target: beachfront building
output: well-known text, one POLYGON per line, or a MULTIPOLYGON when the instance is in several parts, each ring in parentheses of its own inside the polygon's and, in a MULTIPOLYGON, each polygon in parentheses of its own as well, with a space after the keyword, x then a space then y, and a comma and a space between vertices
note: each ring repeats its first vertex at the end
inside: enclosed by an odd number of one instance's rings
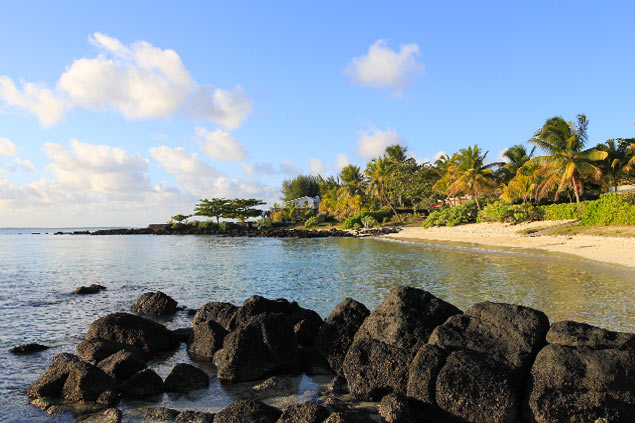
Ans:
MULTIPOLYGON (((617 193, 628 192, 635 192, 635 185, 622 185, 617 187, 617 193)), ((609 187, 609 193, 614 193, 616 192, 615 187, 609 187)))
POLYGON ((301 208, 310 208, 316 210, 319 208, 320 197, 313 197, 305 196, 290 201, 289 203, 294 205, 293 206, 298 209, 301 208))

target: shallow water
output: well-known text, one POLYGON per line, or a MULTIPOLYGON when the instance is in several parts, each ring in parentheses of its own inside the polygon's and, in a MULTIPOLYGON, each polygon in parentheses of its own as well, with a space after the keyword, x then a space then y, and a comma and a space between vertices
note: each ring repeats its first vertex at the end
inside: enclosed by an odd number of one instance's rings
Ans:
MULTIPOLYGON (((56 236, 43 234, 54 230, 22 230, 23 236, 14 231, 0 230, 0 415, 3 421, 15 422, 48 421, 73 421, 69 416, 48 416, 28 404, 25 393, 26 386, 46 370, 53 355, 62 352, 72 352, 92 321, 108 313, 127 310, 139 294, 151 290, 162 290, 186 307, 197 308, 209 301, 229 301, 239 304, 250 295, 257 294, 273 298, 283 297, 294 300, 326 317, 332 308, 345 297, 353 297, 373 309, 393 286, 409 285, 423 288, 463 309, 476 302, 486 300, 517 303, 544 310, 552 321, 567 319, 582 321, 616 330, 635 331, 635 271, 575 259, 539 254, 505 252, 436 245, 416 245, 372 239, 311 239, 222 238, 207 236, 56 236), (8 347, 29 342, 37 342, 55 346, 51 350, 24 357, 9 355, 8 347), (109 289, 97 295, 79 296, 70 294, 75 287, 98 282, 109 289)), ((243 391, 251 385, 223 386, 213 377, 209 389, 185 395, 164 395, 154 400, 156 404, 178 408, 198 408, 213 411, 244 395, 243 391)), ((174 362, 191 362, 183 346, 172 355, 151 365, 163 378, 174 362)), ((295 378, 298 397, 310 398, 325 379, 295 378)), ((129 402, 121 403, 127 421, 137 421, 135 410, 148 402, 129 402)), ((190 319, 182 312, 163 322, 170 328, 186 327, 190 319)), ((206 369, 213 375, 211 365, 206 369)))

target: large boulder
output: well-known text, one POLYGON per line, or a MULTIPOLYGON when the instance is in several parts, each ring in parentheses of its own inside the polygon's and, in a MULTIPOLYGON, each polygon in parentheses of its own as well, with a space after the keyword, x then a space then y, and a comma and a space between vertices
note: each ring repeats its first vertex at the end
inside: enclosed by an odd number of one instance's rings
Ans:
POLYGON ((515 423, 519 414, 523 382, 507 362, 495 356, 467 349, 451 353, 437 376, 435 397, 439 407, 451 416, 463 422, 515 423))
POLYGON ((217 367, 217 375, 219 379, 233 381, 245 381, 258 379, 272 373, 292 372, 297 371, 301 363, 296 339, 293 328, 286 315, 278 313, 266 313, 256 315, 226 336, 222 348, 214 356, 214 363, 217 367))
POLYGON ((546 336, 547 343, 576 347, 587 347, 593 349, 618 349, 635 350, 635 333, 630 333, 616 332, 585 324, 572 321, 563 321, 552 324, 546 336))
POLYGON ((174 365, 165 380, 164 384, 166 392, 186 392, 199 389, 207 388, 209 385, 209 378, 207 374, 197 367, 184 363, 179 363, 174 365))
POLYGON ((209 302, 201 307, 195 314, 190 324, 192 326, 198 325, 198 324, 210 321, 215 321, 227 330, 230 330, 230 325, 238 307, 230 303, 224 302, 209 302))
POLYGON ((46 397, 59 398, 72 402, 96 401, 102 393, 115 390, 116 385, 114 380, 100 369, 82 361, 72 354, 59 354, 53 358, 53 363, 45 373, 36 381, 28 387, 27 392, 30 398, 46 397))
POLYGON ((449 351, 468 349, 488 353, 499 357, 505 360, 514 368, 521 369, 523 373, 528 372, 535 356, 539 350, 545 343, 545 335, 549 328, 549 322, 547 317, 544 313, 527 307, 510 304, 483 302, 474 305, 466 310, 464 314, 451 316, 446 322, 435 328, 428 342, 449 351))
POLYGON ((131 311, 136 313, 159 316, 162 315, 167 315, 175 313, 177 308, 177 302, 169 296, 160 291, 154 292, 147 292, 141 295, 137 300, 135 304, 131 307, 131 311))
POLYGON ((436 405, 435 396, 436 382, 438 374, 445 363, 447 356, 447 352, 434 345, 424 344, 419 350, 410 364, 407 388, 407 395, 426 404, 436 405))
POLYGON ((550 423, 569 423, 602 421, 607 422, 632 422, 635 415, 635 353, 631 350, 605 349, 594 350, 587 347, 577 348, 563 345, 551 344, 542 349, 538 354, 531 371, 525 390, 526 394, 523 403, 523 417, 527 422, 550 423))
POLYGON ((114 379, 119 383, 124 382, 138 372, 146 368, 146 366, 144 362, 137 359, 132 353, 121 350, 99 362, 96 366, 114 379))
POLYGON ((361 339, 353 342, 349 349, 344 361, 342 369, 347 381, 350 392, 355 399, 371 401, 378 401, 384 396, 390 393, 406 394, 408 379, 408 368, 414 354, 409 350, 375 340, 361 339))
POLYGON ((315 346, 320 353, 328 362, 330 366, 336 373, 341 374, 342 363, 357 331, 370 312, 363 304, 351 298, 346 298, 333 309, 320 329, 315 339, 315 346))
POLYGON ((164 392, 164 387, 163 382, 160 376, 150 369, 143 369, 135 374, 119 386, 119 389, 123 396, 130 398, 143 398, 160 394, 164 392))
POLYGON ((393 393, 385 396, 381 399, 378 410, 384 421, 388 423, 417 423, 421 421, 412 403, 406 396, 393 393))
POLYGON ((288 406, 283 410, 282 414, 276 423, 321 423, 331 414, 327 408, 315 402, 310 401, 298 404, 292 404, 288 406))
POLYGON ((145 351, 140 348, 124 344, 118 342, 101 339, 95 339, 89 341, 85 340, 76 345, 77 356, 83 361, 94 365, 106 358, 120 351, 128 351, 141 361, 148 361, 153 357, 146 351, 145 351))
POLYGON ((214 416, 214 423, 274 423, 278 420, 282 413, 279 409, 267 405, 259 401, 249 400, 242 400, 229 405, 214 416))
POLYGON ((355 340, 372 339, 401 348, 409 350, 415 353, 422 344, 426 343, 434 328, 447 320, 450 316, 462 313, 458 308, 438 298, 426 291, 411 287, 401 286, 392 289, 382 303, 364 321, 355 336, 355 340))
POLYGON ((177 347, 180 344, 174 334, 162 325, 149 319, 127 313, 115 313, 103 317, 97 320, 90 325, 85 338, 88 341, 102 339, 136 347, 148 353, 158 353, 171 350, 177 347))
POLYGON ((215 353, 222 347, 224 339, 227 334, 225 328, 215 321, 209 320, 210 321, 205 321, 193 326, 191 335, 188 341, 188 352, 193 358, 201 359, 212 360, 215 353))

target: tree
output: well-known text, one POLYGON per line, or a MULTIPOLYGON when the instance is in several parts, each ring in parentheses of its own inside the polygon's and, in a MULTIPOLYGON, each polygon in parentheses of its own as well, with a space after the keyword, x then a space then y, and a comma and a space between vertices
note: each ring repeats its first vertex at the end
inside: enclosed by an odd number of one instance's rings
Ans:
POLYGON ((266 203, 256 199, 235 199, 213 198, 211 199, 203 199, 195 206, 195 215, 210 217, 215 217, 218 223, 221 217, 228 219, 236 219, 243 221, 250 217, 257 217, 261 215, 263 211, 252 208, 266 203))
POLYGON ((368 163, 365 173, 368 178, 368 185, 366 191, 366 193, 376 197, 381 202, 383 202, 391 208, 399 221, 402 221, 389 198, 386 191, 386 181, 388 177, 388 164, 383 158, 376 158, 368 163))
POLYGON ((393 164, 397 164, 404 163, 408 159, 407 152, 408 148, 399 144, 395 144, 386 147, 385 152, 385 158, 388 163, 393 164))
POLYGON ((362 194, 364 191, 365 180, 360 168, 360 167, 350 164, 341 169, 339 177, 343 184, 348 190, 350 195, 362 194))
POLYGON ((507 160, 503 163, 501 163, 498 173, 499 179, 502 183, 507 184, 516 176, 518 172, 532 157, 535 151, 536 147, 533 147, 529 153, 524 146, 520 144, 511 147, 504 152, 503 157, 507 160))
POLYGON ((177 214, 177 215, 171 217, 171 220, 175 221, 180 223, 186 220, 192 216, 190 215, 177 214))
POLYGON ((418 164, 414 158, 409 158, 399 164, 391 166, 385 185, 390 198, 395 202, 403 201, 405 203, 411 205, 415 214, 419 208, 430 210, 437 202, 441 196, 432 189, 437 179, 437 175, 434 169, 428 164, 418 164))
POLYGON ((538 165, 537 175, 545 177, 538 190, 538 198, 546 196, 552 189, 556 188, 555 195, 556 200, 563 190, 572 189, 575 195, 576 202, 580 203, 580 196, 583 186, 583 178, 588 177, 595 181, 599 180, 602 173, 600 169, 592 163, 604 159, 608 156, 608 152, 591 149, 584 149, 587 139, 587 132, 588 122, 584 114, 579 114, 576 123, 568 122, 558 116, 548 119, 541 129, 539 129, 529 141, 533 143, 547 154, 533 158, 528 162, 538 165))
POLYGON ((606 152, 608 157, 598 163, 598 167, 602 170, 603 176, 615 189, 616 193, 620 180, 625 176, 629 169, 629 161, 635 163, 635 156, 631 158, 632 153, 631 144, 635 145, 635 139, 624 139, 619 138, 615 139, 610 139, 603 143, 596 146, 596 150, 606 152))
POLYGON ((494 175, 490 168, 495 164, 484 164, 488 152, 482 153, 477 144, 464 149, 461 149, 454 159, 454 163, 448 168, 451 182, 448 184, 447 191, 448 195, 454 196, 461 193, 471 195, 474 199, 479 210, 481 209, 479 200, 479 196, 492 190, 495 186, 494 175))
POLYGON ((286 202, 305 196, 315 197, 320 195, 320 184, 319 177, 308 175, 298 175, 298 176, 289 180, 284 180, 282 184, 282 200, 286 202))
POLYGON ((194 215, 210 217, 215 217, 218 224, 220 220, 220 217, 224 217, 224 214, 227 212, 230 200, 223 198, 214 198, 210 199, 202 199, 195 207, 194 211, 194 215))

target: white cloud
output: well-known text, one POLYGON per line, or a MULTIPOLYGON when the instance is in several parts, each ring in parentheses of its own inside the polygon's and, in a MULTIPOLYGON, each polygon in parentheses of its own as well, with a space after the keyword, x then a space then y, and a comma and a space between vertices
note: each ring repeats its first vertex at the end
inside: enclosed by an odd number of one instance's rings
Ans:
POLYGON ((27 111, 29 113, 38 117, 41 127, 48 127, 59 121, 63 116, 66 110, 71 106, 59 98, 49 89, 41 85, 33 83, 22 83, 22 89, 16 87, 11 78, 4 75, 0 75, 0 99, 10 106, 27 111))
POLYGON ((362 131, 358 132, 358 146, 357 151, 360 156, 365 159, 371 159, 383 155, 387 146, 395 144, 403 144, 405 143, 404 139, 400 137, 398 133, 392 129, 383 130, 376 130, 362 131))
POLYGON ((311 158, 309 161, 310 170, 312 174, 317 175, 324 175, 326 171, 326 168, 324 164, 321 160, 315 158, 311 158))
POLYGON ((207 155, 215 160, 228 161, 238 161, 248 158, 249 155, 246 149, 234 138, 229 133, 219 129, 214 131, 210 131, 203 127, 196 127, 196 135, 200 138, 199 143, 200 149, 207 155))
POLYGON ((252 110, 252 104, 243 88, 238 85, 232 90, 224 90, 216 88, 206 87, 201 87, 196 90, 191 97, 187 106, 187 111, 189 115, 196 119, 205 119, 216 123, 228 130, 234 129, 242 124, 252 110))
POLYGON ((433 162, 435 162, 441 158, 442 157, 447 155, 446 151, 440 150, 433 156, 433 162))
POLYGON ((16 156, 18 151, 16 146, 14 145, 12 141, 6 138, 0 138, 0 156, 16 156))
POLYGON ((385 40, 379 39, 369 47, 367 54, 353 59, 344 72, 356 83, 373 87, 390 89, 397 96, 401 96, 403 89, 411 83, 412 76, 423 73, 424 65, 416 61, 416 57, 419 53, 419 46, 415 43, 402 45, 399 52, 389 49, 385 40))
POLYGON ((345 154, 338 154, 336 158, 335 168, 338 172, 339 171, 350 164, 350 160, 348 158, 345 154))
POLYGON ((31 172, 35 172, 35 168, 33 164, 28 160, 22 160, 18 157, 15 157, 15 163, 21 168, 26 171, 31 172))
POLYGON ((192 154, 187 153, 186 149, 182 147, 171 148, 167 146, 154 147, 149 150, 152 157, 160 163, 160 167, 171 174, 188 174, 196 176, 209 177, 213 177, 220 176, 221 174, 199 158, 196 153, 192 154))
POLYGON ((508 148, 505 148, 499 152, 497 156, 497 162, 509 162, 509 159, 504 155, 508 150, 508 148))

